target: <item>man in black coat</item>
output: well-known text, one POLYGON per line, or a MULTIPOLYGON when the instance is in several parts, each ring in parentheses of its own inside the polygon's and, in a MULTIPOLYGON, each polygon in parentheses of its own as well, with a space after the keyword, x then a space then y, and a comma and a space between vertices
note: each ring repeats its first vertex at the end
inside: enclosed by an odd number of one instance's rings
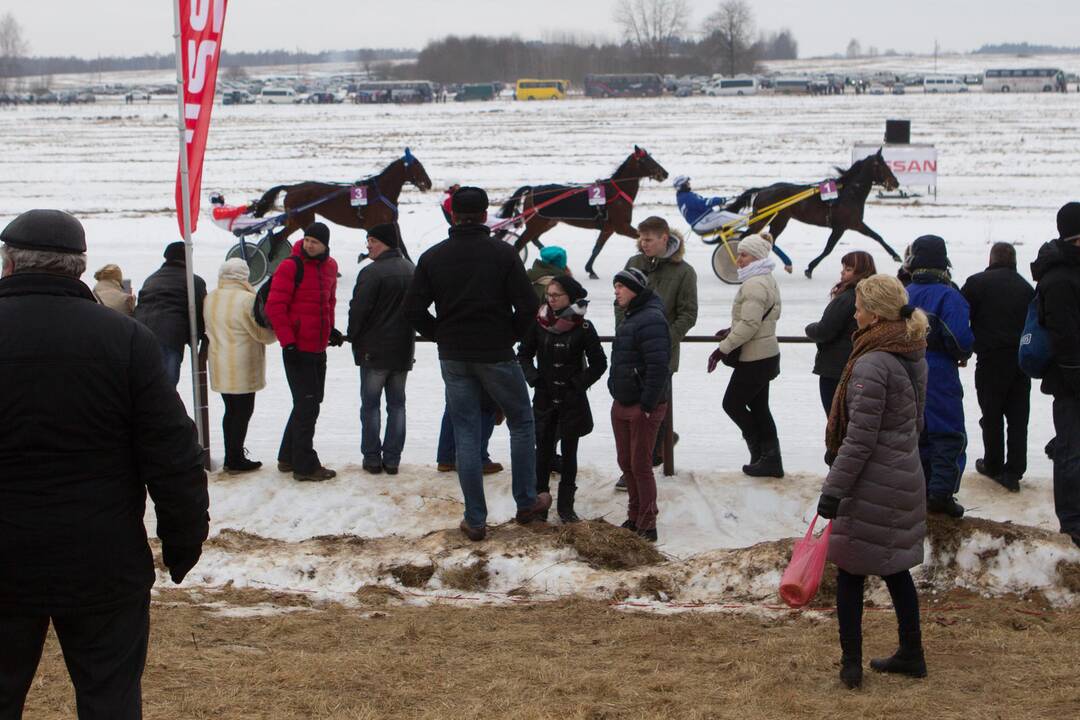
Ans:
POLYGON ((533 323, 538 302, 522 263, 512 245, 493 239, 486 224, 488 200, 485 190, 463 186, 452 196, 450 237, 427 250, 419 259, 407 300, 407 315, 416 330, 437 343, 456 446, 456 467, 465 502, 465 515, 460 528, 474 542, 485 538, 487 510, 484 494, 481 455, 481 393, 486 392, 503 411, 510 429, 513 495, 517 505, 517 522, 528 523, 551 506, 550 493, 536 493, 534 417, 524 376, 514 354, 514 347, 533 323), (427 308, 434 302, 436 313, 433 317, 427 308))
POLYGON ((367 472, 397 474, 406 434, 406 378, 414 363, 415 339, 414 331, 404 311, 405 300, 415 267, 399 250, 399 230, 394 224, 381 224, 370 229, 367 236, 368 256, 373 262, 359 273, 349 308, 347 336, 351 343, 356 365, 360 367, 361 391, 361 412, 363 467, 367 472), (387 424, 385 438, 380 439, 381 399, 384 389, 386 394, 387 424))
POLYGON ((1050 338, 1054 356, 1045 372, 1041 387, 1043 393, 1053 396, 1053 414, 1056 437, 1053 444, 1053 472, 1055 507, 1062 532, 1069 535, 1080 547, 1080 202, 1069 202, 1060 209, 1057 216, 1059 238, 1044 244, 1032 266, 1032 276, 1037 282, 1039 320, 1050 338))
MULTIPOLYGON (((149 328, 159 341, 167 374, 175 387, 178 383, 185 346, 189 344, 190 338, 185 250, 183 241, 170 243, 164 250, 164 264, 146 279, 140 291, 134 317, 149 328)), ((205 339, 203 315, 203 304, 207 293, 205 281, 196 274, 194 278, 197 331, 200 341, 205 339)))
POLYGON ((1029 303, 1034 296, 1034 288, 1017 272, 1015 248, 1010 243, 998 242, 991 247, 989 269, 968 278, 961 290, 970 307, 971 325, 975 340, 973 348, 977 358, 975 373, 976 392, 982 415, 981 420, 984 456, 975 462, 976 470, 1014 493, 1020 490, 1019 482, 1026 470, 1027 434, 1030 405, 1030 379, 1019 369, 1017 355, 1029 303), (1006 456, 1005 433, 1006 422, 1008 427, 1008 452, 1006 456))
POLYGON ((3 276, 0 280, 0 417, 0 639, 0 718, 20 718, 51 620, 74 685, 79 718, 141 718, 140 680, 147 652, 150 590, 156 575, 144 523, 146 492, 154 502, 163 560, 176 584, 198 561, 208 530, 208 494, 196 431, 163 367, 158 341, 146 327, 99 304, 79 278, 85 268, 85 235, 79 221, 57 210, 33 210, 17 217, 0 234, 3 276))

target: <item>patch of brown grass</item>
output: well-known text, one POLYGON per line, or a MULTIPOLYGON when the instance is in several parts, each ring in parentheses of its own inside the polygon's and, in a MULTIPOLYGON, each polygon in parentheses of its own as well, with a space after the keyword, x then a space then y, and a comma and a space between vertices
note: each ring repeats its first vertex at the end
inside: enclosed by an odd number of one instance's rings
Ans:
POLYGON ((487 589, 491 578, 488 568, 488 561, 486 557, 481 556, 473 562, 449 568, 443 568, 440 573, 440 578, 443 584, 449 587, 466 591, 482 591, 487 589))
POLYGON ((395 601, 401 601, 404 596, 398 591, 388 586, 367 584, 357 589, 354 595, 361 604, 370 605, 385 605, 395 601))
POLYGON ((652 544, 633 533, 600 520, 589 520, 562 526, 557 535, 557 544, 572 547, 582 559, 593 567, 605 569, 622 570, 661 563, 666 559, 652 544))
POLYGON ((1056 566, 1057 573, 1061 578, 1061 583, 1065 588, 1074 593, 1080 594, 1080 563, 1066 561, 1061 559, 1056 566))
POLYGON ((386 569, 399 583, 406 587, 413 588, 420 588, 426 585, 434 574, 436 569, 433 564, 422 565, 410 564, 401 564, 391 566, 386 569))
POLYGON ((675 598, 676 592, 676 587, 674 582, 671 578, 650 574, 641 578, 638 583, 636 593, 637 595, 650 597, 656 600, 667 601, 675 598))

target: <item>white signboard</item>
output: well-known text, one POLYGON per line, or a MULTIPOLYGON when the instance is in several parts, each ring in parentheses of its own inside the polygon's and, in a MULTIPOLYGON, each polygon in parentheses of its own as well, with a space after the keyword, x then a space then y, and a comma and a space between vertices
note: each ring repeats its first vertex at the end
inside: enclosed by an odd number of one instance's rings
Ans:
POLYGON ((852 156, 853 163, 875 153, 881 148, 885 159, 896 178, 902 186, 923 186, 937 188, 937 166, 938 162, 937 151, 933 145, 925 144, 857 144, 853 147, 852 156))

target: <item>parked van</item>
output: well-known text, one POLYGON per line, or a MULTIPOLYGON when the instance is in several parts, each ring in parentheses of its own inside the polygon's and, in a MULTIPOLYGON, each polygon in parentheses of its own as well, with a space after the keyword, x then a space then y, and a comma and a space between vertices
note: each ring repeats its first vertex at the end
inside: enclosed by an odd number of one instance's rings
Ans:
POLYGON ((923 83, 924 92, 929 93, 950 93, 967 92, 968 88, 960 78, 955 76, 935 76, 929 75, 924 78, 923 83))
POLYGON ((752 95, 756 94, 758 87, 757 78, 746 76, 739 76, 732 78, 720 78, 715 80, 706 87, 705 93, 710 96, 737 96, 752 95))
POLYGON ((296 93, 292 88, 282 87, 264 87, 259 97, 261 101, 268 104, 289 104, 295 102, 296 98, 296 93))
POLYGON ((515 100, 558 100, 565 99, 569 85, 568 81, 555 79, 519 79, 516 84, 515 100))

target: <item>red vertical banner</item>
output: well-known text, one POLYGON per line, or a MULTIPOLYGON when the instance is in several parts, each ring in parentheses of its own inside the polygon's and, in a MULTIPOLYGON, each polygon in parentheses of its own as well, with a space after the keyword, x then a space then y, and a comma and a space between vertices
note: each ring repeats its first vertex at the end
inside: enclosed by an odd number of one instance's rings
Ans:
MULTIPOLYGON (((197 226, 203 162, 214 98, 227 0, 178 0, 179 8, 181 56, 183 73, 183 109, 185 129, 185 147, 189 171, 190 229, 193 233, 197 226)), ((183 233, 183 184, 178 166, 176 189, 176 206, 181 235, 183 233)))

